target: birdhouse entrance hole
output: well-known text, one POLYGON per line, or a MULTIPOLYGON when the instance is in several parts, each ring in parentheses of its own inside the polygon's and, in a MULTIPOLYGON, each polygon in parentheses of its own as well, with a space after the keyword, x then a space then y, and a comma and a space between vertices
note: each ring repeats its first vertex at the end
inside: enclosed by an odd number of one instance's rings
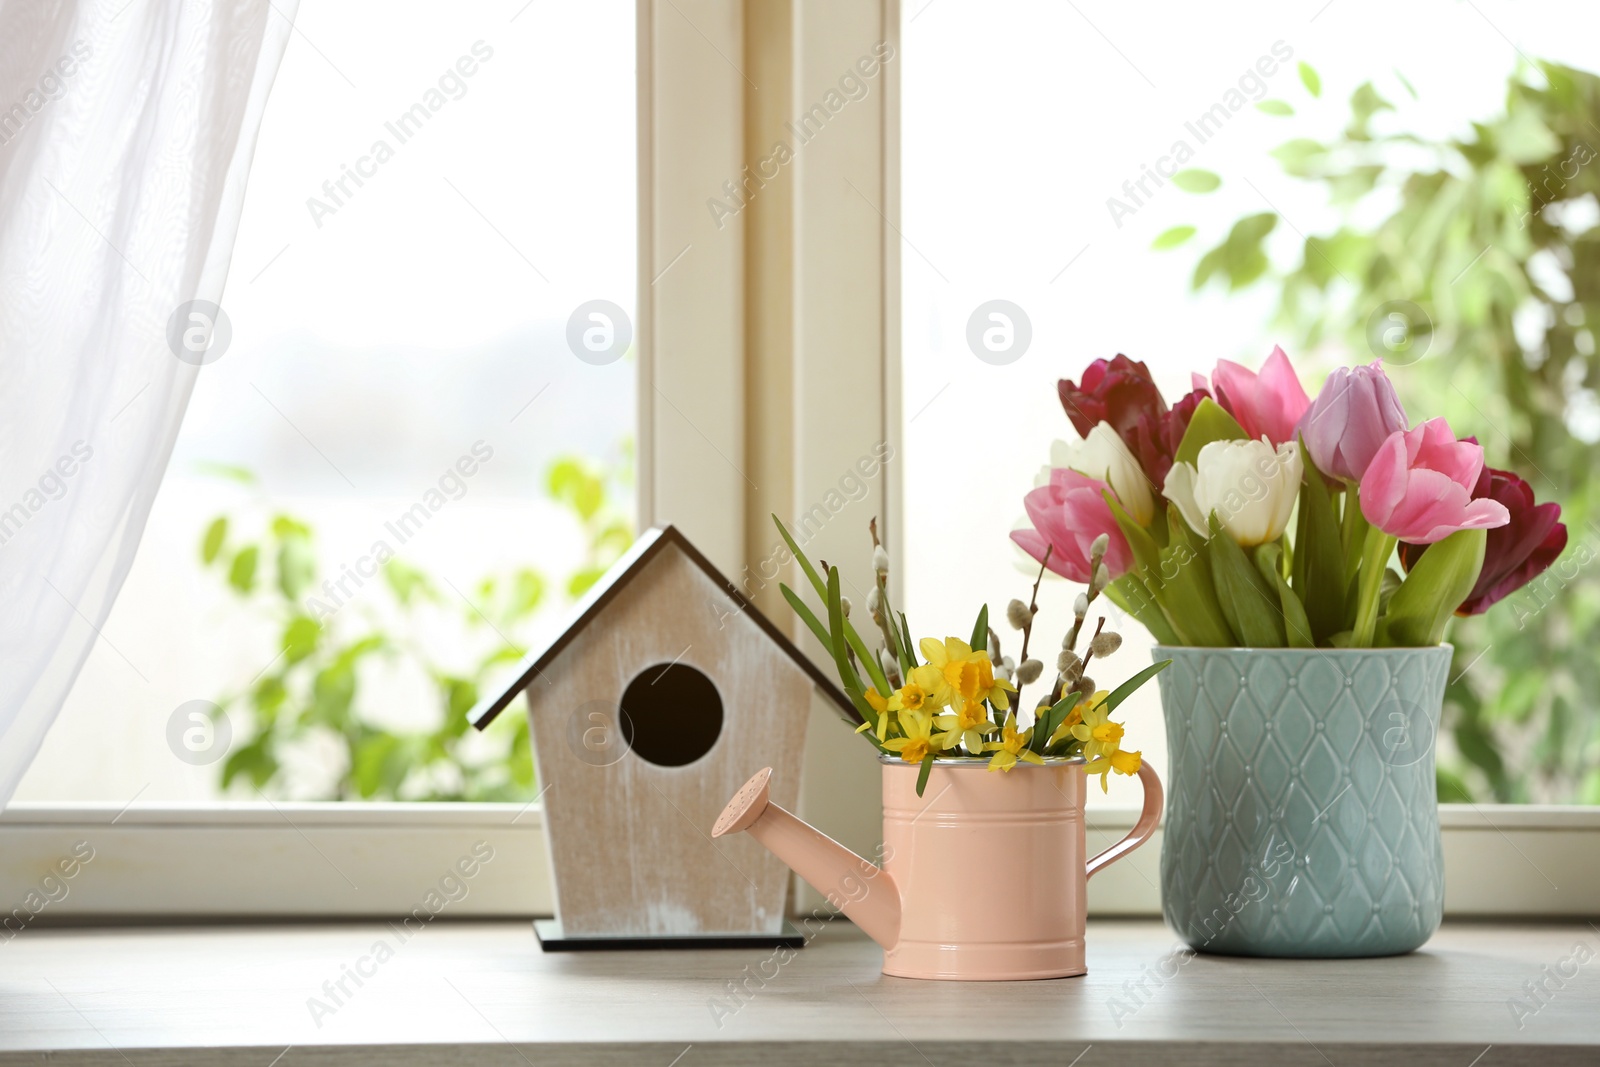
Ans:
POLYGON ((723 704, 713 681, 699 669, 679 663, 656 664, 640 672, 628 685, 622 697, 620 723, 626 750, 655 765, 674 767, 693 763, 711 750, 720 735, 723 721, 723 704))

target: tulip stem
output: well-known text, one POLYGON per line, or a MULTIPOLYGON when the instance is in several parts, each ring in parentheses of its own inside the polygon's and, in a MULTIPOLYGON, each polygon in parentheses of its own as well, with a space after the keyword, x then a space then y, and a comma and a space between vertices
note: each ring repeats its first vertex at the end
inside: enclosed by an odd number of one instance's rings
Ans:
POLYGON ((1344 495, 1342 522, 1342 543, 1345 567, 1346 582, 1355 571, 1362 554, 1366 537, 1370 528, 1360 509, 1357 486, 1351 485, 1346 488, 1344 495))
POLYGON ((1399 540, 1376 527, 1368 527, 1360 563, 1359 590, 1355 623, 1350 644, 1351 648, 1371 648, 1375 637, 1380 595, 1388 561, 1399 540))

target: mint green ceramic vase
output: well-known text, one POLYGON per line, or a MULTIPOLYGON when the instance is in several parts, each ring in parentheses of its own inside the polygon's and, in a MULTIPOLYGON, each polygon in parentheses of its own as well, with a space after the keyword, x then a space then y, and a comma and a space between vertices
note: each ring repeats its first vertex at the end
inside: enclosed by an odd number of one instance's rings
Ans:
POLYGON ((1406 953, 1424 944, 1441 923, 1443 899, 1442 849, 1436 795, 1434 744, 1453 650, 1443 646, 1411 649, 1262 649, 1157 647, 1154 658, 1174 660, 1158 677, 1168 737, 1169 771, 1161 867, 1166 920, 1194 949, 1221 954, 1281 957, 1360 957, 1406 953))

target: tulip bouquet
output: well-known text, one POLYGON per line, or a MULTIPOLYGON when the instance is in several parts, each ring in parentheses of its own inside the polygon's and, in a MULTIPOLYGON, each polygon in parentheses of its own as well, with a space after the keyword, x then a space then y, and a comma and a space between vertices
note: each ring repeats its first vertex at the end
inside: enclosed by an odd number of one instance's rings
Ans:
POLYGON ((1209 382, 1196 374, 1189 393, 1169 407, 1144 364, 1121 355, 1092 363, 1078 382, 1060 381, 1060 400, 1082 441, 1055 446, 1051 465, 1024 499, 1031 526, 1011 535, 1032 558, 1075 582, 1092 583, 1091 548, 1103 542, 1109 597, 1166 645, 1277 647, 1408 647, 1440 644, 1451 615, 1482 612, 1541 573, 1565 548, 1567 534, 1556 503, 1536 504, 1529 484, 1511 472, 1487 468, 1475 437, 1458 439, 1441 417, 1412 426, 1380 363, 1333 371, 1313 401, 1283 352, 1276 347, 1258 374, 1230 361, 1219 362, 1209 382))
POLYGON ((1104 791, 1108 773, 1138 774, 1142 753, 1122 748, 1123 726, 1109 717, 1126 698, 1169 664, 1166 660, 1143 670, 1109 692, 1098 688, 1088 670, 1093 661, 1117 651, 1122 638, 1106 629, 1103 615, 1088 634, 1085 625, 1092 605, 1112 581, 1108 565, 1111 537, 1103 533, 1086 545, 1083 566, 1089 588, 1076 598, 1073 624, 1061 643, 1048 693, 1037 702, 1026 727, 1019 726, 1016 707, 1022 707, 1020 690, 1044 677, 1044 662, 1029 655, 1040 580, 1052 552, 1047 546, 1029 603, 1011 599, 1006 610, 1007 623, 1022 636, 1017 659, 1003 655, 999 635, 989 626, 987 605, 979 609, 970 639, 926 637, 916 642, 904 613, 892 610, 888 591, 889 557, 871 523, 873 585, 866 598, 873 631, 881 641, 874 652, 851 621, 851 601, 841 594, 839 570, 823 561, 821 574, 775 515, 779 533, 825 608, 825 623, 789 586, 780 586, 786 601, 833 657, 842 686, 855 708, 856 729, 886 758, 921 765, 916 790, 922 795, 935 760, 985 760, 990 771, 1010 771, 1020 763, 1043 764, 1047 758, 1084 758, 1087 774, 1099 774, 1104 791))

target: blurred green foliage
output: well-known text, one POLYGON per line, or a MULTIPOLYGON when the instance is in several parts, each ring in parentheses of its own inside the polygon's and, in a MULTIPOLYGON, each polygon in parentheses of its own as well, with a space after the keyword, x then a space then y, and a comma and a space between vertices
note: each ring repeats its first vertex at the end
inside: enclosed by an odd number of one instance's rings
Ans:
MULTIPOLYGON (((346 566, 338 575, 324 574, 316 551, 316 534, 307 520, 281 512, 263 520, 260 502, 212 519, 199 540, 200 561, 235 595, 245 612, 270 622, 278 634, 276 657, 254 677, 215 701, 228 713, 237 739, 221 768, 222 789, 286 797, 296 760, 307 760, 307 743, 342 747, 341 769, 327 791, 311 797, 297 790, 294 799, 457 801, 520 801, 537 795, 526 715, 502 715, 480 736, 465 719, 487 678, 520 659, 526 651, 518 636, 550 598, 550 582, 534 565, 486 577, 466 591, 434 577, 397 555, 366 565, 377 573, 363 580, 346 566), (372 714, 374 672, 402 670, 426 679, 427 692, 417 695, 434 717, 427 727, 399 731, 372 714), (439 647, 467 650, 450 663, 436 651, 439 647)), ((580 567, 558 586, 569 600, 586 590, 635 538, 627 500, 633 483, 631 445, 625 442, 621 461, 603 468, 581 458, 561 457, 547 471, 547 495, 566 509, 583 534, 584 556, 580 567)), ((245 469, 212 465, 210 472, 256 488, 255 478, 245 469)), ((326 775, 295 775, 297 783, 326 775)))
MULTIPOLYGON (((1600 803, 1600 656, 1600 592, 1591 527, 1600 436, 1600 372, 1595 333, 1600 304, 1600 77, 1548 62, 1515 69, 1502 113, 1464 126, 1459 139, 1429 140, 1404 131, 1404 95, 1363 83, 1350 97, 1345 128, 1328 140, 1294 137, 1272 153, 1288 176, 1322 186, 1341 221, 1327 233, 1299 232, 1286 262, 1271 261, 1268 240, 1280 221, 1276 211, 1242 217, 1198 262, 1192 283, 1238 290, 1260 283, 1278 287, 1277 325, 1297 354, 1324 346, 1339 363, 1382 357, 1414 420, 1444 414, 1458 433, 1476 433, 1492 466, 1514 470, 1529 481, 1540 499, 1561 502, 1570 533, 1568 550, 1546 575, 1483 616, 1455 620, 1455 678, 1447 693, 1439 778, 1441 800, 1600 803)), ((1301 78, 1311 95, 1320 95, 1321 80, 1301 78)), ((1396 73, 1396 87, 1415 98, 1411 85, 1396 73)))

